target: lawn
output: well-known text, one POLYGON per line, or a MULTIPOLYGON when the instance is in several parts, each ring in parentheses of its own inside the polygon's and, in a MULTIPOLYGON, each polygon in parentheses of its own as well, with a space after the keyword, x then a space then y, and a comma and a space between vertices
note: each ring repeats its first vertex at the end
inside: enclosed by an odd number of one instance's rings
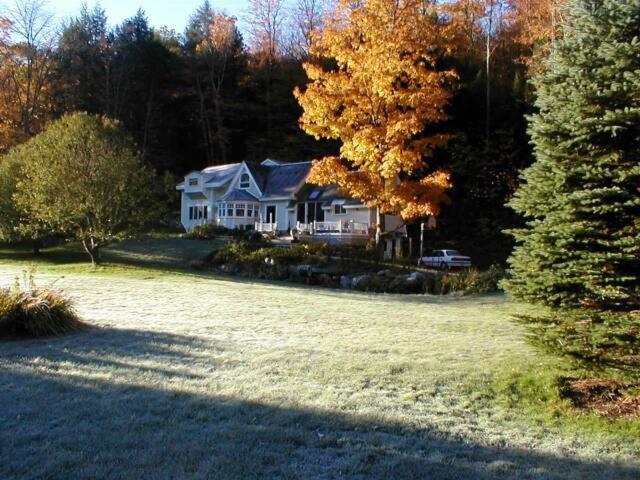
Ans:
MULTIPOLYGON (((498 380, 523 370, 544 373, 557 368, 557 360, 537 354, 525 343, 523 330, 509 319, 520 307, 499 295, 480 297, 433 297, 360 294, 191 274, 180 269, 182 263, 210 246, 171 239, 122 244, 105 253, 111 265, 94 272, 60 250, 39 261, 38 282, 64 288, 76 301, 79 313, 96 328, 64 337, 0 343, 0 478, 121 478, 125 479, 222 478, 292 478, 561 479, 640 479, 640 442, 635 425, 587 418, 568 418, 565 411, 521 410, 497 393, 498 380)), ((0 251, 0 285, 10 284, 23 268, 27 254, 5 250, 0 251)))

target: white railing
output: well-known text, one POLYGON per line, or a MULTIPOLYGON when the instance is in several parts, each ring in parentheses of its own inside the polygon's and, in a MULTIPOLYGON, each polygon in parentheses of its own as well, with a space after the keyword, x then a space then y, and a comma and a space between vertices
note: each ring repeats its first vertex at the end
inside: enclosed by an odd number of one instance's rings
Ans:
POLYGON ((326 221, 320 222, 316 221, 307 224, 301 223, 297 223, 297 230, 302 233, 307 233, 313 235, 327 235, 331 234, 346 235, 369 235, 369 225, 365 223, 350 221, 344 220, 346 221, 326 221))
POLYGON ((264 233, 275 233, 277 230, 277 225, 276 223, 272 223, 256 222, 255 225, 255 229, 257 232, 264 233))

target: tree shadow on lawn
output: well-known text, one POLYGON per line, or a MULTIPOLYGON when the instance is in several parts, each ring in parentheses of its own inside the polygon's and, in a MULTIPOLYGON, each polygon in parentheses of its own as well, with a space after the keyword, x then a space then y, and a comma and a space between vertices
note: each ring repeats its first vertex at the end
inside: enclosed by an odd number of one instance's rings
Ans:
POLYGON ((200 337, 161 332, 99 327, 92 327, 86 330, 62 336, 31 339, 8 339, 0 342, 3 348, 0 354, 0 360, 18 363, 26 363, 30 361, 58 363, 71 363, 78 366, 93 369, 104 367, 112 367, 121 372, 128 370, 141 373, 156 373, 164 376, 196 379, 204 376, 185 368, 170 368, 157 365, 189 367, 193 362, 204 359, 209 363, 215 364, 213 356, 223 350, 209 339, 205 342, 200 337))
MULTIPOLYGON (((403 479, 414 478, 441 480, 466 479, 638 479, 640 467, 615 463, 596 463, 529 450, 478 445, 449 435, 433 426, 416 428, 361 415, 260 403, 217 395, 215 390, 202 391, 197 376, 187 379, 191 389, 176 381, 172 364, 187 366, 209 350, 224 352, 224 346, 188 336, 130 330, 103 329, 62 338, 4 344, 0 359, 0 448, 0 479, 75 478, 171 479, 176 478, 301 478, 403 479), (165 365, 171 374, 154 382, 140 364, 146 358, 165 365), (91 375, 106 367, 126 368, 133 381, 129 383, 121 376, 91 375), (91 343, 81 341, 80 335, 98 335, 91 343), (35 363, 48 362, 45 370, 32 368, 35 363), (126 359, 110 366, 113 356, 126 359), (70 375, 68 362, 76 365, 70 375)), ((151 373, 164 377, 164 368, 151 373)))
MULTIPOLYGON (((126 240, 109 245, 101 250, 101 265, 106 268, 112 266, 145 268, 147 269, 181 273, 193 271, 190 266, 191 261, 202 259, 222 243, 218 241, 213 241, 173 238, 162 239, 148 238, 126 240)), ((27 245, 12 245, 0 244, 0 260, 38 265, 59 266, 85 266, 91 268, 90 259, 78 242, 69 242, 58 246, 42 249, 39 255, 34 255, 32 249, 27 245)))

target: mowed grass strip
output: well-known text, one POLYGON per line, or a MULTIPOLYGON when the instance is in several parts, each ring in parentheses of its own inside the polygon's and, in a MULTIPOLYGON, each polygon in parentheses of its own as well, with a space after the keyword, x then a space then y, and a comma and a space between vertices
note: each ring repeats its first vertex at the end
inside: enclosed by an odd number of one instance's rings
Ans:
MULTIPOLYGON (((137 275, 42 274, 39 283, 54 282, 73 296, 81 316, 96 328, 64 337, 3 343, 0 358, 0 478, 438 478, 576 478, 639 478, 638 439, 627 437, 628 430, 599 437, 502 406, 493 398, 494 380, 510 370, 527 367, 549 373, 555 360, 538 355, 524 342, 524 332, 508 319, 516 308, 501 296, 454 298, 369 295, 220 278, 157 272, 149 276, 141 269, 137 275)), ((21 267, 1 265, 0 285, 10 284, 21 267)))

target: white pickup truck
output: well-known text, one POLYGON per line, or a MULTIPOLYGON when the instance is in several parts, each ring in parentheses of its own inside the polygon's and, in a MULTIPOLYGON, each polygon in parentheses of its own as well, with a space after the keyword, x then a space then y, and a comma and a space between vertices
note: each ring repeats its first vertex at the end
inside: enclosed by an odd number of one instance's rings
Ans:
POLYGON ((471 260, 469 256, 464 256, 456 250, 442 249, 434 250, 427 256, 422 257, 418 259, 418 265, 422 265, 441 269, 456 268, 464 268, 471 267, 471 260))

